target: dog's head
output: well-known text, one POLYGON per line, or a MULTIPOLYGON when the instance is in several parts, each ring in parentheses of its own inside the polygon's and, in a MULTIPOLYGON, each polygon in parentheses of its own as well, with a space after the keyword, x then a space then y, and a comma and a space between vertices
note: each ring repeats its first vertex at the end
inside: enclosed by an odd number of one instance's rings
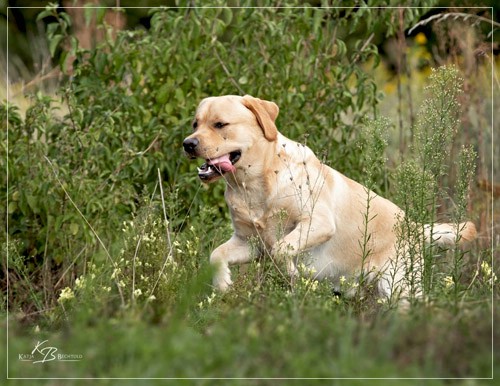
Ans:
POLYGON ((259 154, 259 145, 276 141, 278 134, 275 122, 279 109, 275 103, 248 96, 229 96, 211 97, 203 99, 199 105, 192 126, 194 132, 184 140, 183 145, 186 154, 191 158, 202 158, 207 161, 198 169, 198 176, 205 182, 213 182, 226 173, 235 173, 243 165, 248 165, 255 161, 259 154))

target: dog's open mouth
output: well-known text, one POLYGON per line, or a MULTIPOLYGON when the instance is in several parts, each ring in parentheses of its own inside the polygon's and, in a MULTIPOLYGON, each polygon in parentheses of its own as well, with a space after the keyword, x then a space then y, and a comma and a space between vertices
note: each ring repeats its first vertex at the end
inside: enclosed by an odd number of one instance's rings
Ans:
POLYGON ((212 180, 221 176, 227 172, 233 172, 237 169, 233 165, 241 158, 241 151, 235 151, 213 159, 207 159, 205 164, 198 168, 198 177, 204 181, 208 181, 212 180))

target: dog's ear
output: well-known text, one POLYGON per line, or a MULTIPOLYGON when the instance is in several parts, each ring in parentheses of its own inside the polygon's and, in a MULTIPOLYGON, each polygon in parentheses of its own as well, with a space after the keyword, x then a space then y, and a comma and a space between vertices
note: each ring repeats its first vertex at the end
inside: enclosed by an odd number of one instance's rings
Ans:
POLYGON ((243 105, 253 112, 257 119, 257 120, 263 131, 265 138, 270 141, 276 141, 278 132, 275 123, 277 117, 279 112, 279 107, 275 103, 263 100, 253 97, 249 95, 245 95, 242 100, 243 105))

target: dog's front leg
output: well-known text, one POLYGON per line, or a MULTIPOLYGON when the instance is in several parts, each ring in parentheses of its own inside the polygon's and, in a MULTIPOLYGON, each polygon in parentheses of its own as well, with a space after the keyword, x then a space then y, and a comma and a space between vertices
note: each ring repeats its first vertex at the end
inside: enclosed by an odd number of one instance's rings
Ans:
POLYGON ((288 274, 293 277, 298 273, 294 262, 294 258, 301 253, 324 243, 330 239, 334 233, 334 224, 330 223, 324 218, 318 216, 314 219, 309 218, 301 220, 292 231, 276 242, 272 250, 272 255, 279 259, 283 259, 286 264, 288 274))
POLYGON ((232 284, 231 275, 229 264, 245 263, 251 260, 251 252, 247 242, 243 239, 235 235, 233 235, 230 240, 229 240, 215 249, 210 256, 210 263, 214 266, 215 270, 213 281, 214 287, 219 290, 224 291, 232 284))

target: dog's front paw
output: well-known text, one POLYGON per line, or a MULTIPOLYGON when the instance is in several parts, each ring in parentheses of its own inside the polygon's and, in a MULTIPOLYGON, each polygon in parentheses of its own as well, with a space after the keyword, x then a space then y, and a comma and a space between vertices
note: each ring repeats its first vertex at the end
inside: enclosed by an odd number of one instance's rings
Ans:
POLYGON ((277 242, 274 246, 272 250, 272 256, 281 261, 284 261, 286 265, 286 269, 288 274, 291 278, 298 276, 298 271, 294 262, 293 254, 294 248, 290 245, 282 241, 281 242, 277 242))
POLYGON ((232 285, 232 281, 230 277, 230 274, 224 272, 221 274, 216 274, 213 279, 213 285, 215 289, 221 292, 223 292, 227 291, 230 286, 232 285))
POLYGON ((221 246, 212 253, 210 258, 210 262, 214 270, 213 283, 214 288, 222 292, 226 291, 232 283, 231 277, 231 273, 226 259, 222 253, 219 253, 221 246))
POLYGON ((276 257, 277 258, 282 258, 282 259, 288 256, 293 254, 295 248, 291 245, 286 243, 285 241, 281 240, 282 241, 277 241, 274 245, 271 251, 272 256, 276 257))

